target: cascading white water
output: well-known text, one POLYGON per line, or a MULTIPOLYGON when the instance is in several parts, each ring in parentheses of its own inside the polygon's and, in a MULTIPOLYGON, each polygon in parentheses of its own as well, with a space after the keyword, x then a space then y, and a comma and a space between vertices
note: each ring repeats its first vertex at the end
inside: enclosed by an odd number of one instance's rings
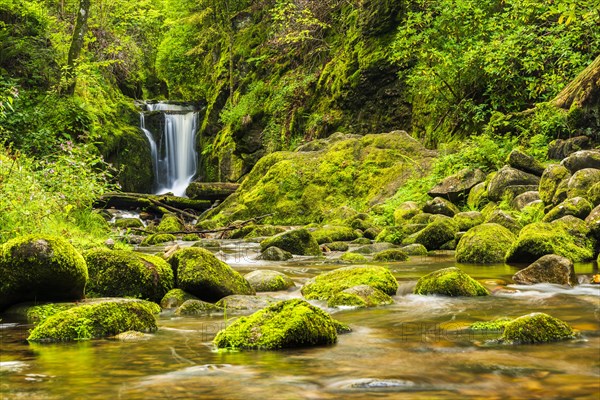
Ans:
POLYGON ((171 192, 178 196, 183 196, 187 187, 196 173, 197 165, 197 154, 195 148, 195 135, 197 128, 197 114, 192 107, 165 103, 146 104, 148 111, 164 111, 164 130, 162 135, 155 135, 146 128, 145 115, 141 112, 140 126, 150 143, 153 164, 155 193, 160 194, 171 192), (156 138, 159 138, 158 144, 156 138))

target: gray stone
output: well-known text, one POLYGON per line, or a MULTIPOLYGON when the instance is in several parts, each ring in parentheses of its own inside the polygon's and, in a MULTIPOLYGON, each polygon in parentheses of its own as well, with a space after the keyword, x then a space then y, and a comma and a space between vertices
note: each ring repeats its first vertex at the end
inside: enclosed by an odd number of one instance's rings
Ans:
POLYGON ((256 292, 265 292, 286 290, 295 286, 295 285, 291 278, 281 272, 269 270, 255 270, 245 275, 244 277, 250 284, 256 292))
POLYGON ((453 203, 464 202, 470 190, 475 186, 485 180, 485 173, 479 169, 463 169, 457 173, 444 179, 431 189, 428 193, 431 197, 441 197, 447 199, 453 203))
POLYGON ((423 208, 424 213, 439 214, 452 217, 461 211, 455 205, 446 199, 439 197, 437 197, 432 200, 428 201, 423 208))
POLYGON ((557 191, 562 182, 567 182, 571 176, 571 174, 567 168, 558 164, 549 164, 543 172, 539 185, 539 190, 540 198, 546 205, 552 204, 557 191))
POLYGON ((520 211, 526 206, 532 203, 532 202, 540 200, 539 191, 528 191, 517 196, 512 200, 511 205, 516 210, 520 211))
POLYGON ((579 196, 583 197, 587 197, 589 189, 596 183, 600 182, 600 169, 590 168, 585 168, 575 172, 571 177, 568 182, 568 190, 567 194, 568 198, 578 197, 579 196))
POLYGON ((574 270, 573 262, 567 258, 557 255, 551 254, 543 256, 526 268, 514 274, 513 279, 516 283, 525 284, 548 283, 573 286, 578 283, 574 270))
POLYGON ((573 153, 580 150, 584 150, 591 149, 592 143, 589 137, 585 136, 577 136, 566 140, 558 139, 550 143, 548 147, 548 158, 557 160, 561 160, 567 157, 573 153))
POLYGON ((285 261, 290 259, 293 257, 291 253, 287 251, 283 250, 278 247, 273 246, 264 250, 257 258, 258 260, 273 261, 285 261))
POLYGON ((506 228, 515 234, 518 234, 521 229, 521 227, 517 221, 509 214, 499 209, 493 211, 485 221, 487 223, 495 223, 500 225, 506 228))
POLYGON ((510 166, 516 169, 539 176, 541 176, 544 170, 544 166, 538 161, 534 158, 516 149, 509 154, 507 161, 510 166))
POLYGON ((535 186, 539 185, 540 178, 532 174, 518 170, 509 166, 504 166, 491 180, 488 186, 488 195, 491 201, 501 201, 508 188, 512 186, 522 186, 518 190, 514 189, 510 191, 513 195, 517 195, 531 189, 524 187, 535 185, 535 186))
POLYGON ((582 169, 591 168, 600 169, 600 151, 596 150, 581 150, 572 154, 568 157, 561 161, 561 165, 565 166, 571 173, 575 173, 577 171, 582 169))

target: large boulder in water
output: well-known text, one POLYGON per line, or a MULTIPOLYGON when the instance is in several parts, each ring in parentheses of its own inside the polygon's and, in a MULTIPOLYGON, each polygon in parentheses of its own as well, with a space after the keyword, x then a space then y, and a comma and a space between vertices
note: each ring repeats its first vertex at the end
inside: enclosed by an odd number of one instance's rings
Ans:
POLYGON ((177 285, 175 285, 181 289, 205 301, 214 302, 226 296, 234 294, 256 294, 250 285, 239 273, 235 271, 228 265, 220 260, 209 251, 202 248, 186 248, 176 252, 170 257, 168 261, 173 269, 177 285))
POLYGON ((93 339, 113 336, 126 331, 152 332, 157 329, 155 314, 160 313, 160 307, 156 304, 146 301, 121 299, 107 301, 79 306, 58 313, 46 319, 33 330, 27 340, 33 342, 52 342, 93 339))
POLYGON ((455 174, 444 179, 431 189, 428 193, 431 197, 441 197, 448 200, 453 203, 464 202, 470 191, 473 187, 485 180, 486 176, 484 172, 479 169, 468 169, 468 168, 460 171, 455 174))
POLYGON ((174 286, 173 272, 169 264, 160 257, 124 250, 94 249, 86 252, 84 256, 88 266, 89 276, 89 281, 86 289, 87 293, 99 297, 132 297, 150 300, 158 303, 174 286))
POLYGON ((338 324, 326 313, 320 309, 300 299, 293 299, 275 303, 247 317, 242 317, 216 335, 213 343, 219 348, 248 349, 255 349, 268 350, 334 344, 337 340, 337 330, 338 324))
POLYGON ((433 272, 422 277, 418 280, 414 290, 414 294, 425 295, 439 295, 455 297, 456 296, 485 296, 489 295, 489 291, 478 282, 458 268, 454 267, 450 267, 433 272))
POLYGON ((320 247, 316 240, 306 228, 285 232, 264 240, 260 243, 261 247, 261 251, 264 251, 270 247, 274 246, 294 254, 299 255, 318 256, 322 254, 320 247))
POLYGON ((344 290, 337 293, 328 299, 328 307, 335 307, 348 306, 357 307, 371 307, 392 304, 393 300, 389 295, 371 286, 365 285, 359 285, 344 290))
POLYGON ((456 260, 461 263, 474 263, 478 264, 499 263, 503 262, 506 251, 516 240, 516 236, 508 229, 498 224, 489 223, 473 227, 462 236, 458 243, 456 250, 456 260))
POLYGON ((376 266, 352 266, 338 269, 319 275, 309 281, 302 287, 301 291, 304 297, 310 300, 317 299, 322 300, 326 300, 336 293, 354 286, 363 285, 368 285, 378 289, 389 295, 394 295, 398 288, 398 284, 395 278, 387 268, 376 266))
POLYGON ((511 344, 531 344, 552 342, 573 339, 575 335, 571 327, 565 322, 544 313, 534 313, 517 318, 505 325, 504 331, 501 340, 506 343, 511 344))
POLYGON ((490 200, 497 201, 501 201, 506 192, 509 192, 515 196, 530 190, 535 190, 540 182, 540 178, 534 175, 505 165, 491 180, 488 186, 488 196, 490 200), (515 190, 511 189, 511 187, 517 187, 515 190), (531 189, 532 185, 536 188, 531 189))
POLYGON ((291 278, 284 274, 278 271, 264 270, 255 270, 245 275, 244 277, 256 292, 263 292, 287 290, 295 285, 291 278))
POLYGON ((45 235, 30 235, 8 241, 0 249, 0 311, 12 304, 28 301, 52 301, 75 300, 83 298, 85 285, 88 279, 88 270, 84 259, 71 244, 63 238, 45 235))
POLYGON ((513 281, 520 284, 552 283, 556 284, 573 286, 578 283, 574 269, 573 262, 567 258, 553 254, 551 255, 545 255, 526 268, 519 271, 513 275, 513 281))

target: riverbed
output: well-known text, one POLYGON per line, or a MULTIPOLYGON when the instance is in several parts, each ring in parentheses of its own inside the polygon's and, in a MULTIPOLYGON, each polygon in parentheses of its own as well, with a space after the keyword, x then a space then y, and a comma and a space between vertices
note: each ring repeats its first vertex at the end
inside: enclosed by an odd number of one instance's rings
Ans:
MULTIPOLYGON (((235 318, 235 314, 215 314, 199 317, 177 317, 171 312, 163 312, 159 318, 157 332, 143 340, 131 341, 99 340, 60 344, 28 344, 25 339, 31 326, 6 317, 0 322, 0 398, 5 399, 275 399, 363 399, 484 398, 488 399, 525 398, 535 399, 566 398, 598 399, 600 395, 600 285, 584 283, 574 288, 546 284, 529 286, 513 285, 511 278, 519 267, 504 265, 457 265, 451 252, 433 256, 412 257, 406 262, 386 263, 401 285, 393 305, 366 309, 329 309, 324 302, 313 302, 353 329, 352 333, 340 335, 337 344, 330 346, 279 351, 217 351, 212 344, 215 334, 235 318), (558 343, 514 346, 495 343, 500 332, 474 332, 466 328, 474 322, 524 315, 533 312, 545 312, 567 322, 580 333, 578 339, 558 343), (435 270, 456 265, 482 283, 492 292, 492 296, 475 298, 454 298, 412 295, 412 289, 419 277, 435 270)), ((212 250, 241 274, 257 269, 278 270, 291 276, 298 286, 292 291, 265 294, 283 299, 301 297, 299 287, 308 279, 322 272, 341 267, 332 256, 325 259, 295 258, 287 262, 255 262, 257 245, 223 240, 221 248, 212 250)), ((576 272, 581 281, 598 272, 596 263, 576 264, 576 272)))

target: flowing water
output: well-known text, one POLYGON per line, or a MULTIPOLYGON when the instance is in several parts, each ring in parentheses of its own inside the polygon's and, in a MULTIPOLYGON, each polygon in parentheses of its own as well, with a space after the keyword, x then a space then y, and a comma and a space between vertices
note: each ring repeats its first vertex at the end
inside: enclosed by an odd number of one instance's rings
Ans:
POLYGON ((192 107, 167 103, 146 104, 146 109, 150 112, 161 111, 164 116, 164 130, 161 135, 152 132, 146 128, 145 113, 140 113, 140 126, 150 144, 154 177, 155 194, 160 194, 171 192, 178 196, 183 196, 187 187, 196 174, 197 164, 197 155, 195 143, 195 134, 197 130, 198 115, 192 107))
MULTIPOLYGON (((413 258, 406 262, 387 264, 401 284, 394 305, 368 309, 326 309, 337 319, 350 325, 354 332, 339 336, 338 343, 331 346, 279 351, 216 351, 210 342, 231 316, 217 315, 181 318, 165 312, 160 317, 158 331, 146 340, 130 342, 103 340, 66 344, 34 345, 25 341, 29 327, 6 319, 0 323, 0 398, 55 399, 320 399, 379 399, 481 398, 598 399, 600 395, 600 286, 587 284, 569 288, 553 285, 516 286, 509 279, 517 268, 504 265, 460 267, 488 287, 494 295, 484 298, 450 298, 409 294, 418 278, 426 273, 455 264, 452 255, 413 258), (568 322, 582 334, 578 339, 560 343, 514 346, 495 344, 491 341, 500 335, 494 332, 476 334, 464 328, 470 323, 503 317, 515 317, 532 312, 545 312, 568 322)), ((224 242, 217 254, 242 274, 257 269, 275 269, 292 276, 298 286, 318 273, 341 267, 333 261, 302 258, 283 263, 253 261, 256 245, 224 242)), ((591 264, 577 264, 576 271, 581 278, 598 272, 598 266, 591 264)), ((293 291, 268 294, 282 299, 302 296, 297 288, 293 291)), ((322 301, 313 303, 326 308, 322 301)))

